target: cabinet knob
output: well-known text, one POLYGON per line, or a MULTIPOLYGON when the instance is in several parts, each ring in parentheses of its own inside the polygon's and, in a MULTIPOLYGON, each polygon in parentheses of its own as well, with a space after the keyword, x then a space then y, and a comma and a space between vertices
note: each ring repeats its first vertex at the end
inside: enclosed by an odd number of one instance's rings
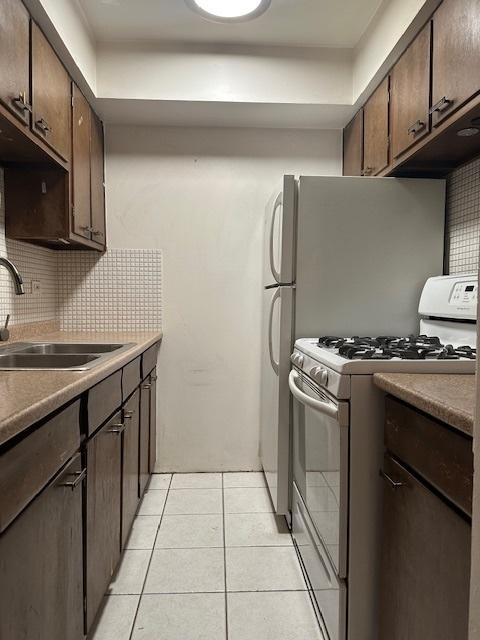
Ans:
POLYGON ((445 96, 444 96, 434 105, 433 105, 429 111, 430 116, 436 112, 442 113, 440 112, 442 112, 448 108, 453 104, 453 100, 449 99, 445 96))
POLYGON ((392 488, 397 489, 405 486, 405 484, 401 482, 393 480, 389 475, 382 470, 379 471, 380 475, 392 488))
POLYGON ((415 123, 408 128, 408 134, 415 134, 421 131, 426 127, 426 123, 418 119, 415 123))
POLYGON ((25 112, 32 112, 32 108, 31 105, 26 102, 26 92, 22 92, 16 97, 12 98, 11 103, 19 110, 25 112))
POLYGON ((35 122, 35 126, 39 129, 46 135, 47 135, 53 131, 46 121, 42 118, 41 118, 35 122))

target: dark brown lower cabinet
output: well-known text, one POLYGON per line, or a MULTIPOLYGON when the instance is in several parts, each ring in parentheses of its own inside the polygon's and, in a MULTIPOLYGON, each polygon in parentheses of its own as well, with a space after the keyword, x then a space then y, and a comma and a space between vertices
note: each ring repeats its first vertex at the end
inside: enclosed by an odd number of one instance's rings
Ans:
POLYGON ((0 600, 0 638, 7 640, 83 640, 83 590, 82 495, 83 473, 80 455, 77 455, 59 476, 46 487, 0 537, 0 582, 2 589, 0 600))
POLYGON ((386 455, 384 465, 385 483, 383 529, 381 598, 379 609, 380 615, 380 640, 468 640, 468 630, 471 527, 469 521, 391 456, 386 455))
POLYGON ((150 428, 149 451, 149 472, 150 474, 154 473, 157 452, 156 450, 157 428, 157 370, 155 368, 150 375, 150 382, 151 386, 150 393, 150 428))
POLYGON ((86 629, 90 629, 120 558, 121 492, 122 434, 124 427, 120 411, 87 443, 87 494, 86 517, 86 629))
POLYGON ((140 391, 138 388, 125 405, 123 412, 123 422, 125 422, 125 429, 123 433, 122 478, 122 527, 121 531, 122 541, 122 548, 124 547, 128 537, 139 502, 139 441, 140 419, 140 391))

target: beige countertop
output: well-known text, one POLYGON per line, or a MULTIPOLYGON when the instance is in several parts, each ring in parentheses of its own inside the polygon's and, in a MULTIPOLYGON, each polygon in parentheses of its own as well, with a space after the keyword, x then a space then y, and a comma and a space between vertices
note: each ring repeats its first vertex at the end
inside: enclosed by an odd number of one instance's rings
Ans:
POLYGON ((380 373, 374 375, 374 381, 377 386, 394 396, 414 406, 424 412, 471 436, 473 435, 473 428, 476 397, 475 375, 445 374, 426 374, 380 373))
POLYGON ((162 338, 162 332, 77 332, 60 331, 52 333, 37 334, 32 337, 23 336, 21 341, 76 342, 123 343, 134 343, 129 349, 111 357, 98 366, 86 371, 0 371, 0 445, 7 441, 85 391, 126 364, 162 338))

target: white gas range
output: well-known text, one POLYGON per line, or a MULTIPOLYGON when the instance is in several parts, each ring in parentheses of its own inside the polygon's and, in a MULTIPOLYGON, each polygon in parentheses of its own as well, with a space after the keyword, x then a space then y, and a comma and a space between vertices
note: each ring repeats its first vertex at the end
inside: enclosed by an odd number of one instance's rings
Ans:
POLYGON ((424 287, 419 306, 420 322, 418 336, 339 337, 325 336, 314 339, 300 339, 295 342, 289 385, 293 398, 293 453, 292 529, 297 549, 307 572, 320 623, 329 640, 374 640, 377 636, 377 596, 379 571, 380 527, 382 488, 379 472, 382 466, 385 394, 374 385, 372 374, 381 372, 436 373, 476 373, 476 317, 478 284, 476 274, 430 278, 424 287))

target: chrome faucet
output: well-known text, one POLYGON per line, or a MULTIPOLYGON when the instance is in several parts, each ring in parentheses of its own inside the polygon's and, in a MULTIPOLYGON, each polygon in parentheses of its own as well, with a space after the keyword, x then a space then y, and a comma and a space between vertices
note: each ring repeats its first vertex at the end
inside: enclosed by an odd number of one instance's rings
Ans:
POLYGON ((0 256, 0 265, 3 265, 9 272, 11 276, 14 283, 15 291, 16 295, 21 295, 25 293, 23 284, 23 280, 17 268, 9 259, 0 256))

